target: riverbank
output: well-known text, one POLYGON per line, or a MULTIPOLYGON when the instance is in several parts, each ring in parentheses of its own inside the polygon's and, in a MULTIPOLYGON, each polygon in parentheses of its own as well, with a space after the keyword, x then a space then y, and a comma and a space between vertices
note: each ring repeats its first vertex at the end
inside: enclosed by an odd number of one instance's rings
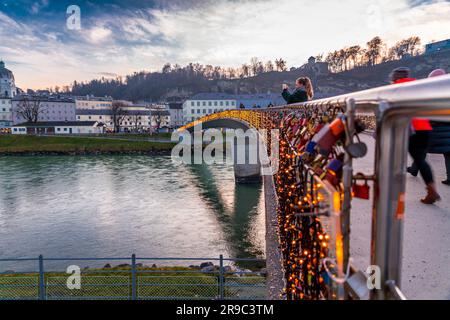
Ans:
MULTIPOLYGON (((266 273, 264 269, 256 271, 244 270, 229 266, 224 267, 223 273, 219 273, 219 267, 206 263, 204 269, 199 266, 183 267, 169 267, 145 266, 138 263, 134 272, 129 264, 124 264, 113 267, 109 264, 100 269, 84 268, 81 274, 80 287, 76 290, 70 290, 66 284, 74 284, 73 275, 62 272, 48 272, 43 275, 45 287, 45 298, 50 299, 64 300, 71 299, 93 299, 97 300, 110 299, 131 299, 134 293, 136 298, 153 300, 160 299, 183 299, 210 300, 217 299, 221 296, 236 299, 266 299, 266 273), (223 281, 218 280, 222 274, 223 281)), ((16 273, 11 271, 0 274, 0 300, 29 299, 35 299, 40 296, 39 273, 16 273)))
POLYGON ((61 137, 55 136, 28 136, 6 135, 0 137, 0 156, 11 155, 115 155, 126 154, 149 155, 170 155, 171 151, 175 144, 165 141, 143 141, 111 137, 72 137, 65 136, 61 137))

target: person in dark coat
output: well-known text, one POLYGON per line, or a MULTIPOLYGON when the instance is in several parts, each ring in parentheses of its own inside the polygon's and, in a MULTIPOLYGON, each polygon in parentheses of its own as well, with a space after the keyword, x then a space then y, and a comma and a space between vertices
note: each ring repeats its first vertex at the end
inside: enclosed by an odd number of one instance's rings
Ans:
MULTIPOLYGON (((427 152, 429 145, 432 128, 429 119, 413 118, 411 124, 412 131, 409 140, 409 145, 408 150, 416 165, 426 185, 427 194, 425 198, 420 200, 423 203, 429 205, 441 200, 441 198, 437 191, 432 169, 426 159, 427 152)), ((414 81, 417 79, 410 77, 410 69, 402 67, 394 70, 390 75, 392 84, 402 84, 414 81)))
POLYGON ((296 87, 293 93, 289 93, 289 88, 287 84, 283 84, 283 88, 282 97, 286 100, 287 104, 292 104, 306 102, 313 99, 314 93, 313 87, 310 79, 306 77, 302 77, 296 80, 296 87))
MULTIPOLYGON (((444 154, 447 178, 442 183, 450 186, 450 122, 443 122, 431 121, 431 125, 433 129, 430 135, 430 140, 429 144, 428 153, 433 154, 444 154)), ((417 176, 419 171, 416 163, 412 163, 414 164, 408 168, 408 172, 413 176, 417 176)), ((446 74, 445 70, 441 69, 437 69, 432 72, 429 76, 429 78, 434 77, 441 76, 446 74)))

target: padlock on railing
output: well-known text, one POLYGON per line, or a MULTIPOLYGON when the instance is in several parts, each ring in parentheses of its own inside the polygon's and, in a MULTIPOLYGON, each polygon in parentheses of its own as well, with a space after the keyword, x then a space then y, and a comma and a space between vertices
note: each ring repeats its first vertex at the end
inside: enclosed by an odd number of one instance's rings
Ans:
POLYGON ((343 166, 343 162, 339 159, 334 159, 332 160, 331 160, 326 169, 326 180, 328 180, 331 184, 335 186, 339 185, 340 181, 340 178, 343 166))
POLYGON ((319 153, 326 156, 331 152, 332 148, 336 143, 337 141, 341 139, 345 132, 345 125, 343 121, 343 117, 339 117, 334 120, 331 124, 326 124, 317 134, 312 140, 316 142, 319 149, 319 153))
POLYGON ((370 187, 368 183, 368 179, 362 174, 358 173, 353 180, 353 184, 352 189, 353 197, 365 200, 369 200, 370 198, 370 187), (357 180, 355 179, 361 179, 361 178, 365 180, 364 184, 358 184, 357 180))

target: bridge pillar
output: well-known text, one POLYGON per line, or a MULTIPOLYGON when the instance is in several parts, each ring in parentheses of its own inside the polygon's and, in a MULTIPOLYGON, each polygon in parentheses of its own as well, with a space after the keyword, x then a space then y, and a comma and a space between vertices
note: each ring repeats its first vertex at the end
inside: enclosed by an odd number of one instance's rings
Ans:
POLYGON ((241 138, 234 136, 232 145, 234 166, 235 182, 241 184, 249 184, 260 183, 262 182, 261 173, 261 164, 259 154, 260 143, 259 142, 260 137, 257 133, 255 137, 247 137, 241 138))

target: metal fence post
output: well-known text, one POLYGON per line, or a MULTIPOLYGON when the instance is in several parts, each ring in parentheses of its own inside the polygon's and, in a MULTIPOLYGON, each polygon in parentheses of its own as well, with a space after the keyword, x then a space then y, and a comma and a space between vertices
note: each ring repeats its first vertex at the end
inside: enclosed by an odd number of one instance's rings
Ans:
POLYGON ((42 255, 40 255, 39 258, 39 300, 44 300, 46 299, 45 286, 45 281, 44 264, 44 260, 42 255))
POLYGON ((224 255, 220 255, 220 259, 219 274, 219 298, 220 300, 224 300, 224 268, 223 263, 224 265, 223 256, 224 255))
POLYGON ((136 300, 137 296, 136 279, 136 255, 134 254, 132 254, 131 274, 132 276, 132 293, 131 298, 132 300, 136 300))

